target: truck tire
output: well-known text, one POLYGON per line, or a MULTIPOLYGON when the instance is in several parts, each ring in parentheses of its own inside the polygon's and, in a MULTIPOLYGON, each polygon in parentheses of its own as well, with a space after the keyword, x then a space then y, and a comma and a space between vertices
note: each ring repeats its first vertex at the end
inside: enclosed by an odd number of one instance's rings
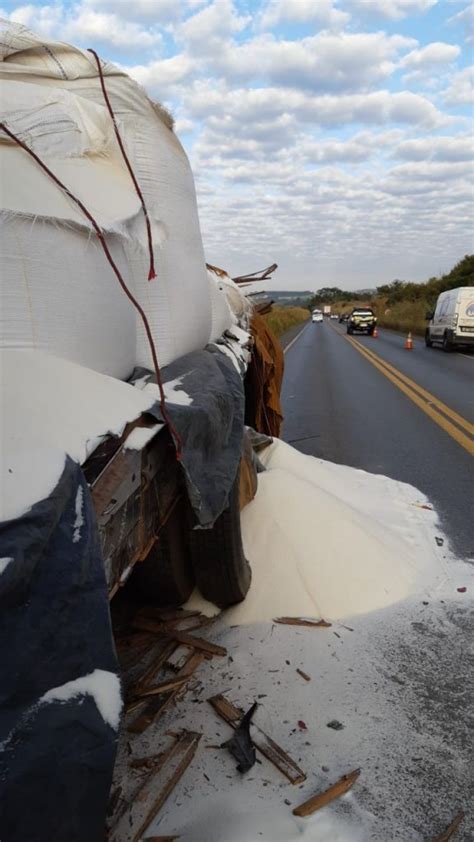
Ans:
POLYGON ((442 347, 444 351, 449 353, 453 350, 453 346, 451 340, 449 336, 448 331, 445 331, 443 338, 442 347))
POLYGON ((240 470, 239 468, 230 493, 228 506, 218 518, 213 528, 209 530, 200 529, 191 531, 190 538, 191 556, 196 584, 204 598, 223 608, 241 602, 245 597, 249 589, 251 580, 251 568, 244 554, 241 534, 239 489, 240 470))
POLYGON ((130 578, 130 583, 140 602, 146 602, 158 607, 171 607, 180 606, 188 600, 194 588, 195 583, 187 535, 187 510, 185 501, 180 499, 159 534, 156 542, 143 561, 137 563, 130 578))
POLYGON ((427 348, 432 348, 433 344, 431 339, 430 334, 428 329, 426 329, 425 332, 425 344, 427 348))

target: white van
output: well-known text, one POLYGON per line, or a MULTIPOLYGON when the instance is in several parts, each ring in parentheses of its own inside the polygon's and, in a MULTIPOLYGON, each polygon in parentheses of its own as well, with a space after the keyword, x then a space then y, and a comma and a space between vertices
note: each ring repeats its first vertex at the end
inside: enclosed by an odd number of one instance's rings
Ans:
POLYGON ((427 347, 432 347, 433 343, 437 342, 441 343, 444 350, 449 351, 458 346, 474 346, 474 287, 461 287, 456 289, 448 290, 439 295, 434 313, 428 313, 426 317, 429 321, 425 334, 425 342, 427 347))
POLYGON ((316 309, 312 311, 312 322, 322 322, 323 320, 323 314, 321 310, 316 309))

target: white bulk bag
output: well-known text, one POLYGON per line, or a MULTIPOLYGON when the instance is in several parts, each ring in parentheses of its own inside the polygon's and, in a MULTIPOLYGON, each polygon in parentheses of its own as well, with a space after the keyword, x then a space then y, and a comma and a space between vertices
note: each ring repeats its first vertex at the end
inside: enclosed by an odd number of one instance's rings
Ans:
MULTIPOLYGON (((151 102, 143 90, 127 76, 112 65, 104 62, 103 71, 108 94, 119 123, 121 134, 135 174, 144 196, 152 223, 157 279, 148 282, 148 258, 146 253, 145 224, 143 217, 138 244, 133 238, 124 245, 130 269, 129 281, 150 322, 160 364, 164 365, 187 353, 205 347, 211 332, 211 303, 198 217, 193 177, 187 158, 178 140, 163 118, 162 109, 151 102)), ((8 34, 4 38, 4 60, 0 64, 0 75, 30 82, 36 85, 59 87, 100 106, 104 105, 96 62, 91 54, 57 42, 48 42, 16 24, 9 24, 8 34)), ((151 355, 141 322, 137 316, 137 343, 135 357, 136 364, 152 368, 151 355)), ((134 238, 140 228, 134 225, 134 238)))
MULTIPOLYGON (((129 376, 135 364, 136 328, 135 314, 109 266, 90 223, 76 206, 27 153, 3 133, 0 137, 1 229, 0 237, 1 285, 0 348, 42 350, 105 374, 124 379, 129 376)), ((12 132, 19 137, 90 207, 102 229, 108 232, 107 240, 114 259, 125 275, 129 273, 127 256, 124 247, 128 228, 141 207, 122 166, 107 155, 108 126, 104 134, 103 109, 88 102, 77 103, 74 95, 63 91, 54 92, 26 83, 0 80, 1 118, 12 132)))

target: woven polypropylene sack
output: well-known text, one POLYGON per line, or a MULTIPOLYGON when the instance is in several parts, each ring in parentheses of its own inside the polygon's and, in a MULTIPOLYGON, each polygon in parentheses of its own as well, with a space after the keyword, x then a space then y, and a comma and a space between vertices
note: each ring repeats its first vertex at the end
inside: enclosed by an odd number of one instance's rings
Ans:
MULTIPOLYGON (((108 375, 123 379, 131 374, 135 353, 135 314, 111 272, 98 243, 87 231, 66 227, 55 222, 16 215, 4 218, 1 225, 0 250, 2 263, 1 282, 0 345, 4 348, 33 349, 45 351, 108 375)), ((126 271, 127 263, 121 236, 109 235, 109 247, 116 262, 126 271)))
MULTIPOLYGON (((145 200, 151 220, 157 278, 149 282, 144 219, 141 231, 140 249, 131 239, 125 246, 130 272, 128 280, 149 319, 160 364, 165 365, 187 353, 204 347, 209 340, 212 325, 210 296, 198 216, 193 176, 187 157, 177 138, 167 124, 160 106, 153 104, 142 89, 131 79, 111 64, 103 63, 105 85, 118 122, 125 147, 145 200)), ((47 41, 14 24, 10 24, 5 38, 5 57, 0 67, 0 74, 46 86, 58 86, 98 105, 105 105, 95 60, 91 54, 57 42, 47 41)), ((137 341, 135 359, 137 365, 152 367, 151 354, 141 321, 137 318, 137 341)), ((135 224, 134 237, 139 236, 135 224)))
MULTIPOLYGON (((157 278, 149 282, 144 219, 140 232, 135 223, 133 237, 124 244, 129 272, 126 279, 145 310, 151 325, 160 364, 166 364, 191 351, 204 347, 211 333, 211 305, 195 196, 193 176, 185 153, 176 137, 162 118, 160 106, 154 106, 140 87, 112 65, 104 64, 105 82, 129 158, 145 199, 151 217, 157 278)), ((4 41, 9 45, 0 72, 13 79, 21 79, 42 86, 58 86, 102 106, 104 102, 95 60, 90 54, 56 42, 49 42, 45 53, 45 42, 24 28, 11 25, 4 41)), ((152 359, 142 324, 137 315, 135 364, 151 367, 152 359)))

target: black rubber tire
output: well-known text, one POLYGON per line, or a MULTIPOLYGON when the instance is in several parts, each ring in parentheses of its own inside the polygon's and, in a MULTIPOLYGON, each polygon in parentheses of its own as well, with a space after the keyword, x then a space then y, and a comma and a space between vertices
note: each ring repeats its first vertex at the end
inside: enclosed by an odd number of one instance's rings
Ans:
POLYGON ((191 557, 197 586, 204 598, 223 608, 243 601, 249 589, 251 581, 251 568, 245 557, 242 542, 240 519, 240 498, 239 489, 240 471, 239 469, 230 493, 228 508, 219 516, 212 530, 191 530, 190 537, 191 557))
POLYGON ((372 336, 374 332, 374 328, 369 328, 367 332, 367 335, 372 336))
POLYGON ((448 353, 452 351, 453 347, 448 335, 447 331, 446 331, 443 336, 443 340, 442 345, 443 351, 447 352, 448 353))
POLYGON ((431 348, 434 346, 430 337, 429 331, 427 328, 425 331, 425 344, 427 348, 431 348))
POLYGON ((171 607, 180 606, 188 600, 194 588, 195 582, 188 540, 187 519, 187 510, 185 501, 179 501, 160 533, 157 541, 144 560, 136 564, 130 579, 130 583, 141 602, 153 604, 158 607, 171 607))

